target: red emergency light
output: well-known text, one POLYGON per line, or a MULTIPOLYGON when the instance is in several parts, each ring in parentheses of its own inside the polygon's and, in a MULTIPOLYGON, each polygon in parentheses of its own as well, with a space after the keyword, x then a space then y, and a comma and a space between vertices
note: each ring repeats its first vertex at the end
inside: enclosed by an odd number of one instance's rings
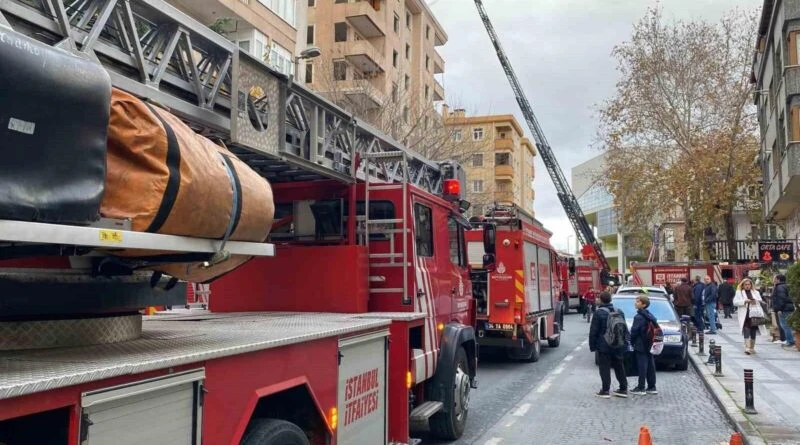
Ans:
POLYGON ((460 198, 460 182, 456 179, 447 179, 443 181, 443 195, 447 198, 452 198, 456 199, 460 198))

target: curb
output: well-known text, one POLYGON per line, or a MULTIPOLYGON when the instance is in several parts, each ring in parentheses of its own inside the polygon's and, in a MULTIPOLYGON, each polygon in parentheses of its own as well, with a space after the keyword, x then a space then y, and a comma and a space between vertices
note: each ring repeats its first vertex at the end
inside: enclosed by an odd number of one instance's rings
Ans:
POLYGON ((744 445, 766 445, 767 443, 759 436, 752 434, 752 432, 757 430, 750 420, 742 413, 734 399, 725 389, 696 353, 689 348, 690 361, 693 367, 703 382, 706 388, 713 398, 729 422, 742 436, 744 445))

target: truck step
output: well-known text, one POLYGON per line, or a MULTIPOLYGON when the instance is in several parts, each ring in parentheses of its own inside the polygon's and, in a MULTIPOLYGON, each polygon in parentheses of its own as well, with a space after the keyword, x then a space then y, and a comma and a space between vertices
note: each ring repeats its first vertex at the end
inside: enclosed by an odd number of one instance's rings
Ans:
POLYGON ((439 401, 427 401, 413 409, 410 415, 410 421, 412 430, 418 430, 427 427, 429 418, 443 409, 443 403, 439 401))

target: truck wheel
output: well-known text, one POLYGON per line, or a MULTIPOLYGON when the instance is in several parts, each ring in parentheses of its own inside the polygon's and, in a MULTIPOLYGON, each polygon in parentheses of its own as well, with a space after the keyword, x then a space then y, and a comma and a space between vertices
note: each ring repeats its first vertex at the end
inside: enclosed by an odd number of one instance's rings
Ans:
POLYGON ((560 335, 559 335, 553 339, 548 339, 548 347, 553 348, 555 348, 559 347, 560 343, 560 335))
POLYGON ((282 420, 274 419, 254 419, 250 423, 241 442, 241 445, 309 445, 309 440, 303 431, 293 423, 282 420))
POLYGON ((443 403, 445 407, 450 407, 449 412, 441 411, 429 419, 429 425, 432 433, 439 438, 445 440, 456 440, 462 436, 465 428, 469 410, 470 382, 467 354, 463 347, 458 348, 455 358, 455 371, 450 378, 450 382, 445 381, 447 387, 451 387, 452 391, 445 391, 443 403))
MULTIPOLYGON (((536 362, 539 360, 541 351, 541 344, 537 334, 534 339, 533 344, 523 340, 523 347, 511 347, 506 349, 508 357, 513 360, 518 360, 530 363, 536 362)), ((538 333, 538 327, 534 330, 538 333)))

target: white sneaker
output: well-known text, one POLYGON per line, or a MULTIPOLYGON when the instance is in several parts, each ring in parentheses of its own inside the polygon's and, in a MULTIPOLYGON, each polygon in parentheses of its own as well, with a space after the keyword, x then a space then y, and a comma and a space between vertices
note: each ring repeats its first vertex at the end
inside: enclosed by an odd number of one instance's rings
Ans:
POLYGON ((771 342, 771 343, 776 344, 782 344, 783 342, 781 340, 777 339, 772 341, 771 342))
POLYGON ((782 341, 779 343, 783 346, 784 346, 788 344, 787 341, 782 341))

